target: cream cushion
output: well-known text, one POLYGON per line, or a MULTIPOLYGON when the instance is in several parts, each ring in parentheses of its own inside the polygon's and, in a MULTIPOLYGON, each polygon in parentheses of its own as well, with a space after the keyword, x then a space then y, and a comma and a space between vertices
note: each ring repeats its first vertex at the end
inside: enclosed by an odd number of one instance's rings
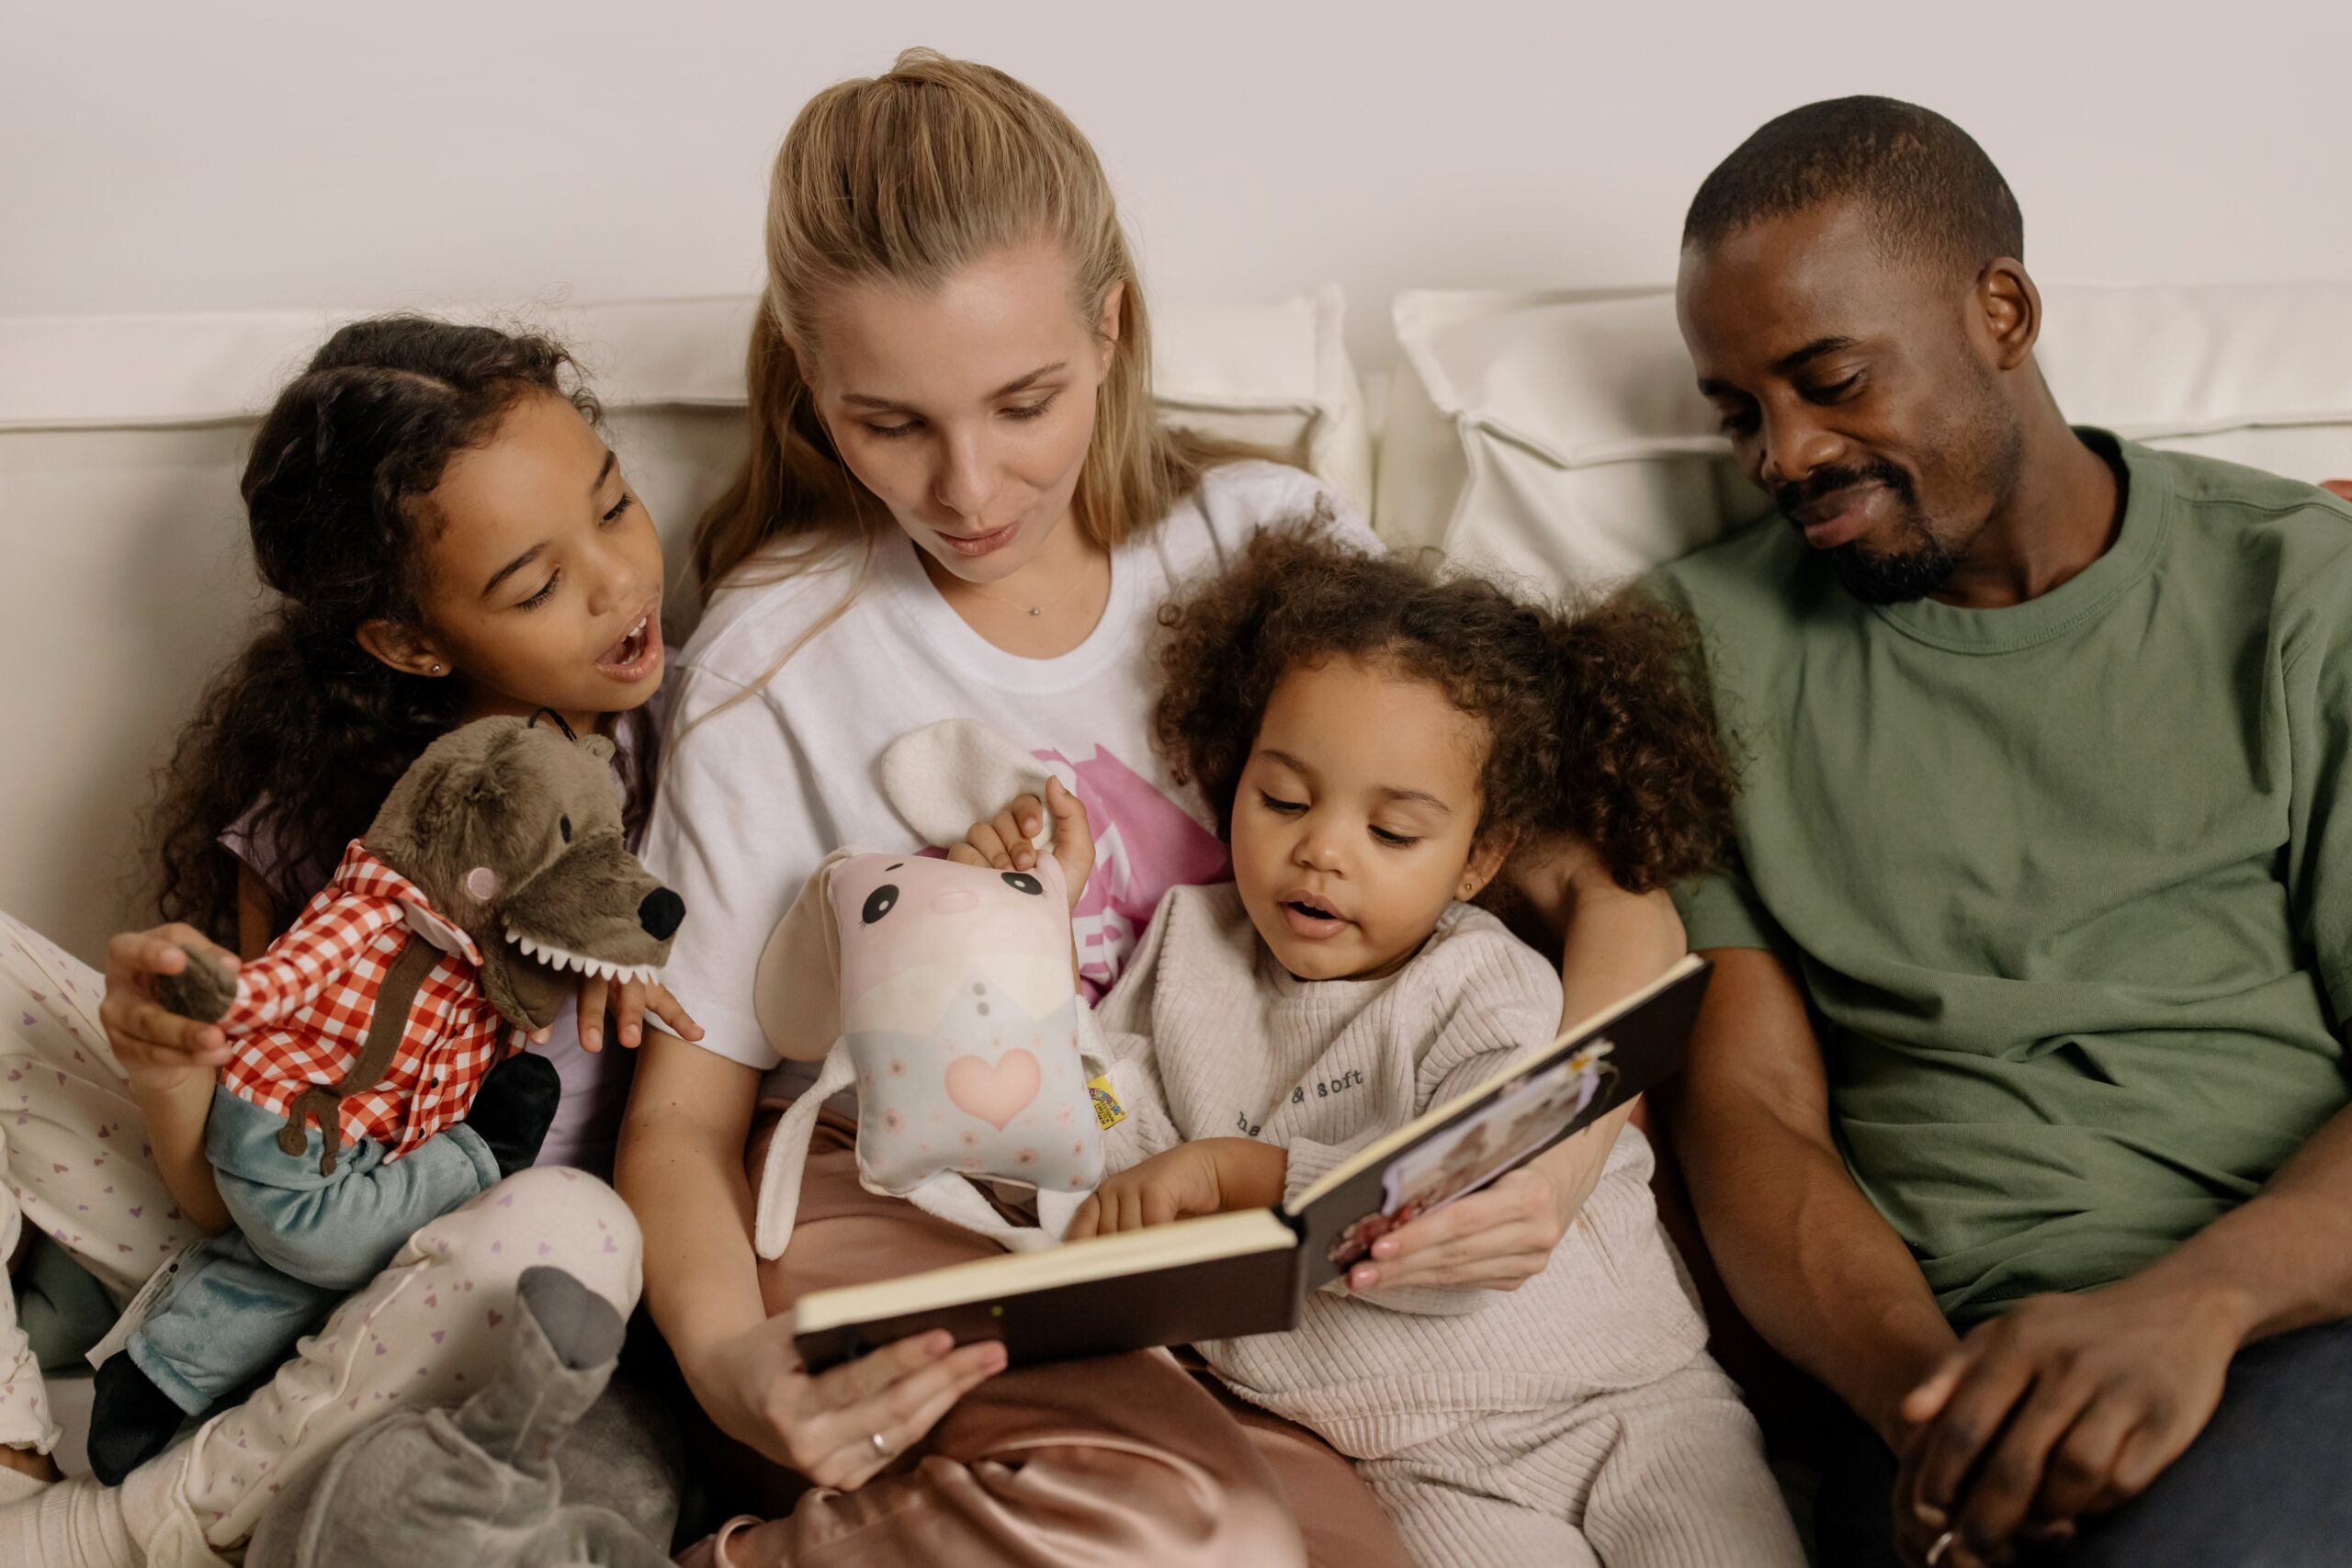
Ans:
MULTIPOLYGON (((0 906, 88 959, 133 911, 145 861, 137 825, 156 769, 209 675, 239 644, 262 599, 250 567, 235 485, 256 415, 334 326, 362 310, 104 318, 0 319, 0 559, 6 559, 15 665, 0 773, 0 906)), ((554 331, 579 351, 609 410, 612 440, 663 535, 675 581, 693 520, 725 484, 744 448, 742 365, 752 304, 749 297, 447 312, 554 331)), ((1156 308, 1154 394, 1171 423, 1272 447, 1311 468, 1363 509, 1370 504, 1372 450, 1358 383, 1343 349, 1340 296, 1329 289, 1269 304, 1156 308)))
MULTIPOLYGON (((1711 407, 1698 393, 1667 291, 1612 294, 1418 292, 1399 297, 1394 310, 1400 354, 1389 384, 1374 524, 1391 543, 1440 545, 1455 556, 1557 587, 1619 580, 1679 556, 1769 509, 1762 496, 1733 468, 1711 407)), ((2048 288, 2038 357, 2067 416, 2155 445, 2206 453, 2309 480, 2352 475, 2352 284, 2048 288)))

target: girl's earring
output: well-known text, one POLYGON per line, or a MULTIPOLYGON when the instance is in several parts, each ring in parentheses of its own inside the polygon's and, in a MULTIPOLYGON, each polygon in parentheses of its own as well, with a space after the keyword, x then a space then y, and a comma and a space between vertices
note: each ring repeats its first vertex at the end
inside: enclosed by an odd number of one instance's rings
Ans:
POLYGON ((446 665, 437 661, 433 664, 431 671, 434 676, 440 676, 446 672, 446 665))

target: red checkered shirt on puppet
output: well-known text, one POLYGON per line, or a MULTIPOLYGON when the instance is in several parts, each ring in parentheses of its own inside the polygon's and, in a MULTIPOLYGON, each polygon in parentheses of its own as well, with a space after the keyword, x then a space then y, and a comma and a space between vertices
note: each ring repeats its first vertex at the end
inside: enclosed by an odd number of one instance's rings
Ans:
POLYGON ((221 1075, 224 1087, 261 1109, 283 1113, 302 1089, 338 1082, 361 1053, 378 990, 406 941, 429 941, 410 925, 411 906, 462 953, 444 953, 419 987, 394 1063, 381 1086, 355 1092, 343 1101, 343 1139, 373 1138, 394 1158, 462 1118, 481 1079, 501 1056, 508 1026, 482 995, 478 981, 480 953, 468 934, 434 915, 424 892, 353 841, 331 880, 268 953, 241 967, 239 997, 221 1026, 232 1033, 233 1055, 221 1075))

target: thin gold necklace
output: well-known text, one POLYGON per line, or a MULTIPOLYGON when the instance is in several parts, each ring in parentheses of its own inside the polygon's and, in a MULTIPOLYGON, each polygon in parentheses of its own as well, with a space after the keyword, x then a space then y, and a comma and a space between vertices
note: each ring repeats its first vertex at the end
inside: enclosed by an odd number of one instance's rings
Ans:
MULTIPOLYGON (((1042 617, 1046 604, 1028 604, 990 592, 976 584, 947 572, 943 566, 940 570, 965 590, 978 596, 1025 611, 1029 618, 1042 617)), ((1080 589, 1091 588, 1091 571, 1081 578, 1078 585, 1080 589)), ((1107 567, 1109 558, 1107 551, 1102 558, 1107 567)), ((1066 600, 1071 596, 1066 592, 1060 598, 1066 600)))

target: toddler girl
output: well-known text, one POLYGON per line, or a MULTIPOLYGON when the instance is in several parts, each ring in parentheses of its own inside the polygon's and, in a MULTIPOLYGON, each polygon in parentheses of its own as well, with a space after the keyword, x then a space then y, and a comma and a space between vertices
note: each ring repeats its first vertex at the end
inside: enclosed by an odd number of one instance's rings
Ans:
MULTIPOLYGON (((1156 733, 1171 763, 1203 788, 1233 855, 1233 882, 1169 893, 1128 969, 1092 1016, 1123 1118, 1105 1134, 1112 1176, 1071 1227, 1075 1236, 1285 1201, 1375 1139, 1555 1036, 1563 1005, 1560 976, 1476 900, 1538 842, 1631 897, 1582 902, 1566 932, 1572 973, 1583 950, 1625 949, 1607 921, 1659 919, 1657 889, 1703 867, 1727 841, 1732 784, 1687 626, 1661 604, 1627 595, 1577 615, 1518 601, 1488 583, 1295 533, 1257 539, 1233 571, 1168 611, 1156 733)), ((1651 1205, 1649 1146, 1629 1127, 1550 1265, 1513 1293, 1420 1285, 1355 1291, 1377 1271, 1363 1266, 1307 1300, 1294 1331, 1200 1346, 1211 1367, 1243 1398, 1312 1428, 1356 1461, 1411 1549, 1427 1564, 1580 1563, 1704 1568, 1803 1561, 1739 1393, 1704 1353, 1705 1330, 1651 1205)), ((1072 887, 1091 870, 1084 832, 1056 833, 1072 887)), ((996 860, 1006 838, 984 824, 958 854, 996 860)), ((1655 976, 1623 973, 1619 995, 1655 976)))

